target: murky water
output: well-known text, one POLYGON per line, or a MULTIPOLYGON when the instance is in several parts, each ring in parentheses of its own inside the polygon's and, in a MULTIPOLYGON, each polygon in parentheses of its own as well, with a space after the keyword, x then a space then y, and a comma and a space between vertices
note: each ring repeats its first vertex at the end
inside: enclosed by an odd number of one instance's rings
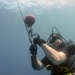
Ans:
MULTIPOLYGON (((44 69, 40 71, 36 71, 32 69, 31 64, 30 54, 29 49, 30 44, 26 30, 20 11, 18 7, 17 0, 0 0, 0 74, 3 75, 35 75, 41 75, 41 74, 45 75, 49 75, 49 72, 44 69)), ((33 30, 34 34, 36 31, 40 36, 42 38, 46 40, 52 32, 52 27, 55 25, 61 34, 66 40, 71 39, 74 41, 75 41, 75 0, 18 0, 22 13, 24 17, 29 14, 35 15, 34 16, 36 20, 34 25, 33 26, 33 30)), ((44 53, 41 48, 37 48, 39 49, 37 55, 40 60, 45 56, 44 53)))

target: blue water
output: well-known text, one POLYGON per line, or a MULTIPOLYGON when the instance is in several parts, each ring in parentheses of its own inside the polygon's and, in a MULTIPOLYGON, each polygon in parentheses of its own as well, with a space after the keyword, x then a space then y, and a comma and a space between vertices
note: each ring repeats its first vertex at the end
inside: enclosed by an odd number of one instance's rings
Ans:
MULTIPOLYGON (((20 14, 16 0, 0 0, 0 75, 48 75, 51 73, 45 69, 44 69, 40 71, 33 70, 31 66, 31 62, 29 48, 30 44, 26 30, 23 22, 21 14, 20 14)), ((74 41, 75 41, 75 0, 18 0, 24 17, 29 14, 30 14, 34 15, 36 20, 34 25, 33 26, 33 31, 38 33, 40 36, 42 38, 46 40, 47 40, 48 36, 50 35, 52 31, 52 27, 55 25, 61 34, 66 40, 71 39, 74 41)), ((45 55, 41 48, 38 48, 38 53, 37 55, 40 60, 45 56, 45 55)))

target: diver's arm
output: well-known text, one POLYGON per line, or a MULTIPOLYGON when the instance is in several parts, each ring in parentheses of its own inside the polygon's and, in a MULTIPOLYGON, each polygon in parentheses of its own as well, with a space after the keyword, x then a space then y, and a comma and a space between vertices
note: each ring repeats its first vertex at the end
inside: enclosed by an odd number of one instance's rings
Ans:
POLYGON ((60 65, 62 63, 67 60, 67 58, 65 54, 66 53, 56 51, 56 50, 46 44, 42 43, 41 46, 47 57, 50 61, 56 65, 60 65))
POLYGON ((44 64, 38 59, 36 55, 32 55, 31 57, 31 61, 33 69, 38 70, 40 70, 44 68, 44 64))
POLYGON ((37 46, 33 44, 32 44, 29 49, 30 51, 31 56, 31 60, 32 68, 36 70, 39 70, 43 68, 44 67, 43 63, 39 61, 39 59, 37 57, 37 46))

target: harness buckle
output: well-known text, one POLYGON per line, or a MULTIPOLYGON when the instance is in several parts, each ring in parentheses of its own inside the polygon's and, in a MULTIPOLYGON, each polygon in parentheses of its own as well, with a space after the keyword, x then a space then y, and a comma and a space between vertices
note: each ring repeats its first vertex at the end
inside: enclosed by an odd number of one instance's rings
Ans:
POLYGON ((58 67, 57 69, 58 73, 62 73, 60 72, 64 73, 69 71, 70 70, 66 67, 58 67))

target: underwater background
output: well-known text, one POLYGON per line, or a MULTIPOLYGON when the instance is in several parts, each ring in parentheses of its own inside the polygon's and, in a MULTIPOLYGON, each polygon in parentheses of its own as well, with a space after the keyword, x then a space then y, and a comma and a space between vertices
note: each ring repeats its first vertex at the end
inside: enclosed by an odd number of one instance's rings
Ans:
MULTIPOLYGON (((50 71, 47 71, 45 68, 39 71, 33 70, 31 64, 31 58, 30 60, 31 55, 29 49, 30 45, 31 45, 29 41, 26 29, 24 25, 24 23, 18 6, 17 1, 17 0, 0 0, 0 75, 50 75, 50 71)), ((52 32, 52 27, 55 26, 56 26, 60 33, 66 40, 70 39, 75 42, 75 0, 18 0, 19 4, 22 11, 22 13, 24 17, 29 14, 35 15, 34 16, 36 21, 35 22, 33 26, 33 32, 35 33, 37 32, 40 36, 42 38, 46 40, 52 32)), ((39 46, 38 49, 37 55, 40 60, 45 56, 44 52, 43 51, 39 46)))

